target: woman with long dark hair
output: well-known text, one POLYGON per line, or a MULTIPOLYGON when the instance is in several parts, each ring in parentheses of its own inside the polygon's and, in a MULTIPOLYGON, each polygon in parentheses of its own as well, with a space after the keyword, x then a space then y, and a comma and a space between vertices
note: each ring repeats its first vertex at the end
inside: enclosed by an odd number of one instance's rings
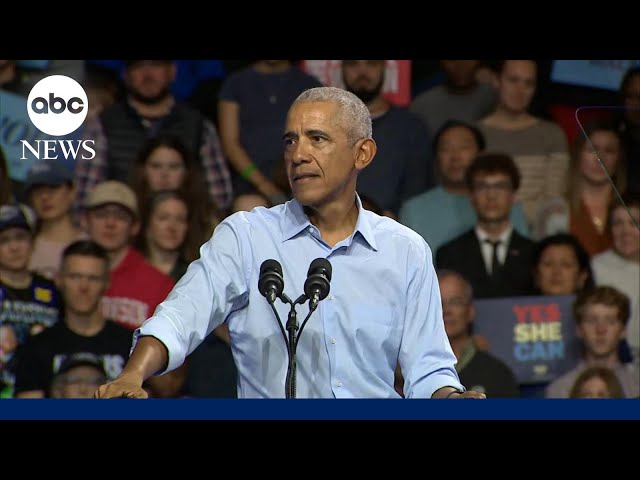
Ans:
POLYGON ((208 240, 217 224, 222 220, 224 216, 209 199, 204 180, 197 165, 192 158, 192 154, 183 142, 177 137, 170 135, 162 135, 151 139, 143 146, 139 154, 129 182, 138 197, 139 204, 144 212, 154 192, 166 190, 176 190, 184 197, 192 213, 193 221, 189 227, 198 230, 191 235, 201 235, 197 240, 201 244, 208 240))
POLYGON ((186 271, 189 263, 199 257, 200 237, 200 232, 190 204, 181 192, 176 190, 163 190, 153 194, 143 210, 141 230, 136 242, 136 246, 149 262, 155 267, 173 278, 176 283, 186 271))

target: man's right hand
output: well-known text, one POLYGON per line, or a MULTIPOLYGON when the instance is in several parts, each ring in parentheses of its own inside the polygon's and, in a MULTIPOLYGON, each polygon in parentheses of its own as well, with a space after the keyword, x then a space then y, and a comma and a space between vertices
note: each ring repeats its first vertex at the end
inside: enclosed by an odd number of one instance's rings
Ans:
POLYGON ((164 344, 155 337, 142 335, 139 339, 130 357, 119 376, 111 382, 100 386, 94 394, 94 398, 148 398, 148 393, 141 386, 147 378, 155 373, 166 370, 168 362, 168 352, 164 344))
POLYGON ((94 394, 94 398, 131 398, 144 399, 148 398, 148 393, 142 388, 140 383, 132 379, 124 377, 118 377, 113 381, 100 386, 94 394))

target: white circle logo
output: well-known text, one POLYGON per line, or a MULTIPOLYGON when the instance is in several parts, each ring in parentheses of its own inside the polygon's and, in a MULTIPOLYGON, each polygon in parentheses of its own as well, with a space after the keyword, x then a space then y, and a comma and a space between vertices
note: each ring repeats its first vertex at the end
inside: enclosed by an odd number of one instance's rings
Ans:
POLYGON ((86 118, 88 111, 88 99, 85 91, 77 81, 69 77, 61 75, 53 75, 44 78, 35 84, 30 93, 27 100, 27 108, 29 117, 35 126, 44 133, 54 136, 62 136, 70 134, 79 128, 86 118))

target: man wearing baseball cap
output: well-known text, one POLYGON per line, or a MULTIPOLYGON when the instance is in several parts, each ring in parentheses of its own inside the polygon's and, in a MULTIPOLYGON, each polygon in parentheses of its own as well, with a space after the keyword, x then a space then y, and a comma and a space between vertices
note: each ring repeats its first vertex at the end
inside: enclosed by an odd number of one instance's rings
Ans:
MULTIPOLYGON (((153 314, 158 304, 164 300, 173 288, 174 282, 169 276, 158 270, 145 260, 142 254, 131 245, 131 241, 138 234, 140 227, 139 209, 135 192, 127 185, 119 181, 109 180, 98 184, 89 194, 85 203, 87 231, 92 239, 106 250, 110 258, 111 266, 110 286, 105 293, 102 302, 104 316, 133 331, 153 314)), ((152 396, 176 396, 184 383, 183 373, 187 371, 179 369, 173 376, 159 377, 151 381, 152 396), (179 377, 178 381, 172 382, 172 377, 179 377)))
POLYGON ((110 180, 100 183, 90 192, 85 205, 87 230, 91 238, 106 250, 110 258, 111 266, 111 283, 103 301, 103 309, 105 316, 133 330, 139 326, 152 314, 159 303, 164 300, 173 287, 173 280, 149 264, 138 251, 131 246, 131 240, 138 234, 140 226, 139 212, 136 195, 130 187, 122 182, 110 180))
MULTIPOLYGON (((38 274, 29 271, 28 265, 33 246, 33 235, 35 227, 35 216, 32 210, 21 204, 0 205, 0 325, 11 328, 19 346, 25 343, 28 338, 57 323, 62 306, 59 293, 54 283, 38 274)), ((14 364, 5 358, 0 369, 0 377, 7 388, 12 391, 15 380, 15 372, 7 366, 14 364)), ((15 352, 5 352, 5 356, 11 355, 15 352)))

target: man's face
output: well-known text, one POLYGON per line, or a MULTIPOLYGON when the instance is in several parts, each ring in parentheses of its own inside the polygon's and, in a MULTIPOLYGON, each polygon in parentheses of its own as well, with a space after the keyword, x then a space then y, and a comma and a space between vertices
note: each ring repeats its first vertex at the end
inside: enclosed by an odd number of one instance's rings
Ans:
POLYGON ((26 229, 18 227, 12 227, 7 229, 0 231, 0 268, 15 272, 19 272, 27 268, 32 250, 32 234, 26 229))
POLYGON ((130 94, 137 100, 147 104, 155 104, 165 99, 170 93, 170 87, 175 77, 176 71, 175 64, 155 61, 141 61, 130 66, 127 70, 124 77, 130 94))
POLYGON ((469 335, 468 330, 473 318, 474 310, 472 303, 472 299, 468 298, 464 283, 459 278, 454 275, 447 275, 439 280, 439 284, 443 309, 443 315, 446 334, 450 340, 467 337, 469 335))
POLYGON ((499 77, 499 98, 501 106, 511 113, 516 114, 525 113, 529 107, 536 89, 536 82, 537 68, 534 62, 527 60, 509 60, 504 63, 503 69, 499 77))
POLYGON ((347 135, 348 127, 343 125, 343 120, 337 117, 337 105, 332 102, 300 102, 293 105, 287 117, 284 138, 284 157, 286 169, 293 195, 305 206, 318 207, 349 194, 355 191, 355 185, 358 157, 363 140, 357 140, 354 145, 347 135))
POLYGON ((345 89, 357 95, 366 105, 376 98, 381 94, 384 83, 385 64, 385 60, 344 60, 342 63, 342 72, 345 89))
POLYGON ((437 164, 444 183, 450 185, 463 186, 466 171, 480 151, 474 134, 469 129, 462 126, 455 126, 444 131, 440 137, 437 144, 436 153, 437 164))
POLYGON ((58 281, 58 285, 63 296, 66 310, 70 312, 82 315, 89 315, 98 310, 102 296, 108 285, 109 271, 107 262, 99 258, 86 255, 70 255, 63 262, 58 281))
POLYGON ((115 204, 107 204, 91 209, 87 214, 87 226, 90 238, 111 253, 119 251, 125 248, 129 243, 130 238, 136 235, 139 228, 139 224, 128 210, 122 206, 115 204))
POLYGON ((605 358, 617 352, 618 344, 624 335, 625 329, 623 322, 618 319, 618 308, 615 306, 596 303, 586 305, 583 310, 582 316, 582 320, 577 327, 577 335, 583 340, 587 353, 596 358, 605 358))
POLYGON ((508 220, 513 203, 515 199, 515 194, 510 177, 506 174, 502 173, 490 173, 478 172, 473 179, 473 185, 471 191, 471 200, 477 214, 479 220, 485 222, 502 222, 508 220))

